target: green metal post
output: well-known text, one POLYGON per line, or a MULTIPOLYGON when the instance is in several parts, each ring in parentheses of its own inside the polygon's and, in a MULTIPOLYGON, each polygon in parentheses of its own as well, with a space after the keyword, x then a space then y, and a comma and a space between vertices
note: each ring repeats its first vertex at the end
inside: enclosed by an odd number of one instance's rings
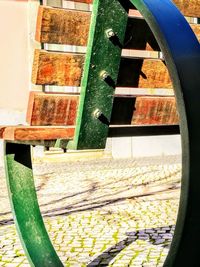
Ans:
POLYGON ((124 39, 128 16, 125 1, 115 0, 95 0, 93 3, 93 9, 88 43, 85 63, 81 87, 81 92, 76 125, 75 137, 68 147, 75 149, 91 149, 104 148, 106 143, 113 102, 114 93, 117 80, 122 48, 124 39))
POLYGON ((31 266, 40 267, 63 267, 63 266, 52 245, 46 230, 44 224, 39 208, 34 184, 30 151, 30 146, 28 145, 5 143, 5 163, 7 178, 7 182, 11 206, 17 228, 20 239, 27 257, 31 266))

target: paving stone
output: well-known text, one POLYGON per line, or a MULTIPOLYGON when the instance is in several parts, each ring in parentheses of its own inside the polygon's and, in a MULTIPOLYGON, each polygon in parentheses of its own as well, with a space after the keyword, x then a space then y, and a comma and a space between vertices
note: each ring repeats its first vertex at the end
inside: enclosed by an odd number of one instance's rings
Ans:
MULTIPOLYGON (((163 263, 169 248, 164 248, 163 244, 170 243, 174 231, 179 201, 179 191, 181 171, 180 161, 166 157, 165 159, 153 158, 141 160, 132 159, 116 160, 109 159, 91 160, 80 162, 56 163, 43 163, 34 165, 35 181, 39 200, 45 223, 58 254, 66 266, 72 267, 113 266, 126 267, 130 266, 139 267, 155 267, 163 263), (170 185, 177 184, 173 198, 170 189, 166 192, 149 194, 154 187, 159 185, 161 192, 166 182, 170 185)), ((0 218, 0 266, 25 267, 30 266, 26 259, 15 230, 8 201, 4 173, 0 168, 0 182, 1 194, 4 198, 0 205, 0 218)))

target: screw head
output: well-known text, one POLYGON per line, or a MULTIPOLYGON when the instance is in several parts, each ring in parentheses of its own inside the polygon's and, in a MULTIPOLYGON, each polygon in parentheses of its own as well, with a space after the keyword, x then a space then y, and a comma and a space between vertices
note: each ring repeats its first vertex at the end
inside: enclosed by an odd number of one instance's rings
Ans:
POLYGON ((98 109, 97 109, 93 112, 93 116, 97 119, 99 119, 102 114, 102 112, 98 109))
POLYGON ((112 30, 114 29, 110 29, 106 30, 106 36, 109 38, 111 38, 115 36, 116 35, 114 31, 112 30))
POLYGON ((105 81, 109 76, 108 72, 107 71, 103 71, 100 73, 100 77, 105 81))

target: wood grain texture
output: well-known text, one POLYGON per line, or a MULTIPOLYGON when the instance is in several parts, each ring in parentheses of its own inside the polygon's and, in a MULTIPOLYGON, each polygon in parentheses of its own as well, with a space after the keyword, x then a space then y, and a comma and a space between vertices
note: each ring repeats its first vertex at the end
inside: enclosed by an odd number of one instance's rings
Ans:
MULTIPOLYGON (((187 16, 196 17, 200 17, 200 0, 173 0, 173 1, 184 15, 187 16)), ((92 4, 93 0, 72 0, 75 2, 80 2, 90 4, 92 4)))
POLYGON ((5 129, 7 126, 0 126, 0 139, 4 138, 3 137, 3 134, 5 129))
POLYGON ((68 95, 64 94, 53 94, 45 93, 47 94, 36 92, 31 92, 29 96, 29 100, 27 112, 27 117, 26 122, 32 126, 48 126, 46 125, 59 126, 61 125, 66 126, 75 125, 78 105, 79 96, 68 95))
POLYGON ((132 98, 126 98, 118 97, 114 99, 114 102, 111 119, 111 125, 152 125, 178 125, 179 121, 178 115, 176 107, 176 102, 174 97, 162 97, 148 96, 150 97, 144 96, 140 96, 132 98))
POLYGON ((173 97, 137 97, 136 100, 135 105, 135 109, 133 113, 131 125, 174 125, 179 124, 179 117, 177 111, 175 98, 173 97))
POLYGON ((74 132, 75 128, 73 127, 53 127, 55 126, 47 127, 42 127, 36 126, 38 127, 30 126, 6 126, 8 127, 4 127, 3 131, 0 131, 1 133, 1 138, 5 140, 15 141, 19 141, 44 140, 66 139, 72 139, 74 135, 74 132))
POLYGON ((198 24, 190 24, 190 25, 196 36, 199 41, 200 41, 200 25, 198 24))
MULTIPOLYGON (((43 43, 65 44, 82 46, 86 46, 88 37, 90 21, 90 13, 88 12, 71 10, 40 6, 38 12, 36 31, 36 40, 43 43)), ((138 49, 154 50, 159 51, 159 47, 150 29, 145 20, 130 17, 128 21, 125 40, 125 48, 138 49)), ((194 28, 194 32, 198 32, 200 26, 196 25, 194 28)), ((134 12, 136 15, 138 13, 134 12)))
POLYGON ((41 50, 35 50, 34 60, 33 64, 32 73, 32 83, 40 85, 48 84, 49 85, 57 85, 64 86, 62 85, 75 86, 79 86, 83 67, 84 59, 84 55, 65 53, 54 53, 41 50))
MULTIPOLYGON (((115 125, 151 125, 153 124, 158 125, 162 124, 166 125, 171 124, 177 124, 178 122, 175 99, 174 97, 139 97, 129 97, 115 96, 111 119, 110 124, 115 125)), ((75 113, 73 107, 68 112, 68 117, 71 121, 65 120, 66 116, 63 117, 63 114, 59 111, 69 109, 69 103, 66 104, 66 100, 69 101, 69 96, 62 94, 51 94, 35 92, 31 92, 30 99, 32 106, 29 106, 29 111, 28 122, 35 126, 36 125, 43 125, 47 123, 50 125, 64 126, 70 123, 70 125, 75 125, 76 110, 75 108, 75 113), (45 102, 45 108, 42 106, 45 102)), ((79 96, 75 96, 73 100, 73 106, 78 107, 77 106, 79 101, 79 96)))
POLYGON ((169 75, 166 65, 161 60, 141 59, 122 59, 121 62, 119 74, 118 79, 118 86, 125 87, 129 87, 150 88, 172 88, 172 84, 169 75))
POLYGON ((196 17, 200 17, 200 0, 173 0, 173 1, 177 6, 182 13, 186 16, 196 17))
POLYGON ((38 42, 47 43, 65 44, 74 45, 87 46, 87 40, 88 36, 90 21, 90 13, 88 12, 78 11, 63 9, 40 6, 38 12, 36 31, 36 35, 35 37, 38 42))
MULTIPOLYGON (((82 71, 84 59, 84 55, 64 53, 47 52, 43 50, 36 50, 32 72, 32 83, 40 85, 48 85, 71 86, 80 86, 81 80, 82 71)), ((118 82, 118 86, 126 87, 127 86, 131 87, 152 88, 172 88, 172 86, 169 75, 167 69, 165 65, 161 60, 141 59, 122 59, 121 61, 118 82)))

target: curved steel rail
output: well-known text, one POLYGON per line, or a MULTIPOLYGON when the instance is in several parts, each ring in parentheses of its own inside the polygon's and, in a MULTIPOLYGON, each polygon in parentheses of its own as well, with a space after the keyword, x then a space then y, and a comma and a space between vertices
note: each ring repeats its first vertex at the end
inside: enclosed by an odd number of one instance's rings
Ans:
MULTIPOLYGON (((177 223, 170 251, 164 265, 178 267, 199 266, 200 215, 200 181, 199 177, 200 169, 199 159, 200 151, 200 120, 198 115, 200 114, 200 92, 199 88, 200 84, 200 47, 199 43, 187 22, 182 15, 170 0, 130 0, 142 14, 153 32, 157 40, 164 55, 165 59, 175 90, 181 122, 180 126, 181 130, 183 158, 181 198, 177 223)), ((33 178, 31 162, 30 147, 26 145, 8 143, 5 143, 6 156, 5 160, 7 172, 7 179, 10 199, 20 237, 27 256, 32 266, 55 267, 63 266, 56 253, 50 241, 41 216, 37 200, 33 178)))

